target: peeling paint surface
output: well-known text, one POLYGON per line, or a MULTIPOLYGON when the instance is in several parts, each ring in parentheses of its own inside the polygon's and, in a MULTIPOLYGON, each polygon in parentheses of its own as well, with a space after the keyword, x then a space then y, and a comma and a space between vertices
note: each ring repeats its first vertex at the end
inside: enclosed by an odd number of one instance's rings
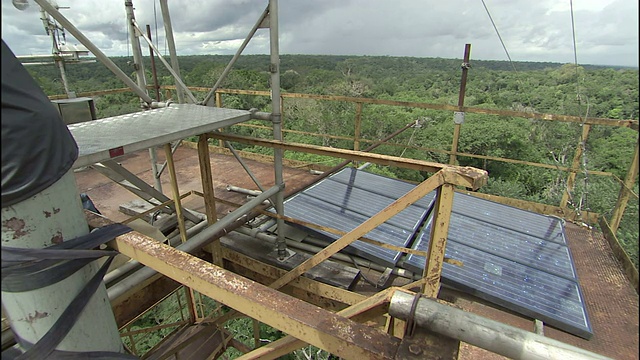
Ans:
POLYGON ((61 232, 59 231, 57 231, 51 238, 51 243, 54 244, 61 244, 63 241, 63 237, 61 232))
POLYGON ((40 312, 37 309, 33 315, 30 312, 27 317, 27 318, 20 319, 20 321, 24 321, 30 324, 33 324, 34 321, 45 318, 49 316, 49 313, 47 312, 40 312))
POLYGON ((23 219, 19 219, 15 217, 10 218, 10 219, 3 221, 2 227, 9 230, 9 231, 13 231, 13 239, 15 240, 29 234, 30 230, 26 229, 26 224, 23 219))

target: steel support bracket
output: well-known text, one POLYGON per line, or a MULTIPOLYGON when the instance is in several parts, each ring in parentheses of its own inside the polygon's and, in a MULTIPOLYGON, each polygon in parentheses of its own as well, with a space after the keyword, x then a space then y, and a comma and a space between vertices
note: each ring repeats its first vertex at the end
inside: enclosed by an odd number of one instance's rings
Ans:
POLYGON ((465 112, 454 112, 454 118, 453 116, 454 124, 460 125, 464 123, 465 117, 465 112))

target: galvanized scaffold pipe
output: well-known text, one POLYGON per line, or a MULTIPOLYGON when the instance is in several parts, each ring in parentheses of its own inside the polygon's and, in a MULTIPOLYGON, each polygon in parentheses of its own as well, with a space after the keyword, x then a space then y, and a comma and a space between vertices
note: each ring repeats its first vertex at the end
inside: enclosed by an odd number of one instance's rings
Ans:
POLYGON ((405 320, 412 318, 415 325, 443 335, 493 352, 510 358, 527 360, 532 359, 577 359, 610 359, 604 356, 587 351, 574 346, 483 317, 478 315, 448 306, 418 294, 418 300, 410 294, 398 291, 392 296, 389 308, 389 314, 394 317, 405 320), (418 301, 412 314, 414 301, 418 301))
MULTIPOLYGON (((180 78, 180 71, 179 66, 173 33, 171 20, 167 0, 160 0, 160 3, 163 20, 163 24, 165 29, 165 36, 170 56, 171 66, 180 78)), ((176 92, 179 104, 185 103, 184 98, 183 90, 178 86, 178 82, 175 80, 176 92)))
MULTIPOLYGON (((278 22, 278 0, 269 0, 270 50, 271 93, 272 109, 271 120, 273 124, 273 128, 274 140, 283 141, 281 106, 280 79, 279 37, 278 22)), ((282 190, 276 194, 275 201, 275 208, 278 215, 284 216, 284 193, 283 162, 284 150, 280 148, 274 148, 274 162, 275 184, 281 186, 282 190)), ((287 254, 286 248, 284 219, 278 217, 277 222, 278 233, 277 248, 278 257, 281 259, 285 258, 287 254)))
MULTIPOLYGON (((179 250, 189 253, 201 248, 215 239, 231 231, 240 226, 250 219, 248 215, 267 198, 271 197, 280 192, 281 187, 276 185, 244 204, 215 223, 204 229, 186 242, 176 247, 179 250)), ((108 289, 108 297, 112 301, 123 295, 146 279, 148 279, 158 272, 148 267, 144 267, 114 285, 108 289)))

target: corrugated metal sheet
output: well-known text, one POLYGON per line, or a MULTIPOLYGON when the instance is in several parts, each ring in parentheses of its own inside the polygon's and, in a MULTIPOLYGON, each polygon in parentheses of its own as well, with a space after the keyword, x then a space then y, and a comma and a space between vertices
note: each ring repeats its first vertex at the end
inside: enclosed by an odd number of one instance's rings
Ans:
MULTIPOLYGON (((442 282, 524 315, 541 320, 550 325, 584 338, 592 337, 592 332, 570 252, 566 244, 563 221, 456 192, 445 256, 464 262, 462 267, 444 263, 442 282)), ((348 232, 415 187, 414 184, 392 179, 351 168, 346 168, 287 200, 285 204, 285 215, 348 232)), ((432 218, 427 219, 434 202, 435 192, 432 192, 379 227, 371 231, 366 237, 399 246, 427 250, 432 218), (420 231, 423 222, 427 225, 420 231)), ((401 260, 403 254, 358 241, 345 250, 386 266, 397 265, 422 274, 425 258, 409 254, 401 260)), ((331 233, 309 230, 331 242, 340 237, 331 233)))

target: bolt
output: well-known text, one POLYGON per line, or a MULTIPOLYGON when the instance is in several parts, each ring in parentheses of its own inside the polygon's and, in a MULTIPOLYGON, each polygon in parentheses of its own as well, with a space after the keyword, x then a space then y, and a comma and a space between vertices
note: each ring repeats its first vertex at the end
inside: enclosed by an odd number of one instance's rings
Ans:
POLYGON ((421 353, 421 349, 419 345, 415 344, 411 344, 408 349, 410 353, 414 355, 418 355, 421 353))

